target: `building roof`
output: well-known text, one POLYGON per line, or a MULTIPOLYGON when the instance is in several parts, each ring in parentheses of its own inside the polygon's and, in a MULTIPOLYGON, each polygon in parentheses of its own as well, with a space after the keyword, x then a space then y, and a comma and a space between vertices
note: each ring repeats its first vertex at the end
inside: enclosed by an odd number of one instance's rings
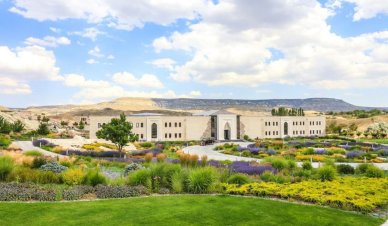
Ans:
POLYGON ((230 114, 235 115, 235 114, 226 110, 209 110, 211 111, 206 111, 195 113, 194 112, 193 116, 206 116, 221 115, 230 114))

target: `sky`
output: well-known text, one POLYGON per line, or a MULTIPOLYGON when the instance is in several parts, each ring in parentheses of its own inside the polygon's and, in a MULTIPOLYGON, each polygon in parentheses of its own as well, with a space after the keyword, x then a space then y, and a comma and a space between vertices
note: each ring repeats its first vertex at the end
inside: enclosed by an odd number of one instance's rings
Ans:
POLYGON ((86 104, 107 101, 122 97, 266 99, 327 97, 342 99, 355 105, 382 107, 388 107, 388 1, 384 0, 214 0, 130 0, 49 0, 0 0, 0 105, 11 107, 70 104, 86 104))

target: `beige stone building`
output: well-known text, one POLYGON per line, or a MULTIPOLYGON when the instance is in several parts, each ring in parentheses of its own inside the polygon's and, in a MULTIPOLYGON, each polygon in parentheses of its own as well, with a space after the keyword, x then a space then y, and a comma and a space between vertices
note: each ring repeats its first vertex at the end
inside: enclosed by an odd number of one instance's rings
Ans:
MULTIPOLYGON (((127 116, 127 120, 133 124, 133 133, 137 134, 140 141, 178 141, 199 140, 211 138, 222 141, 229 140, 237 140, 241 139, 246 135, 251 138, 277 138, 305 136, 321 136, 325 135, 326 120, 324 116, 315 116, 311 117, 301 116, 242 116, 234 114, 223 110, 218 111, 210 111, 198 113, 188 116, 172 116, 149 113, 135 114, 127 116)), ((90 116, 89 120, 90 132, 90 138, 95 139, 96 133, 103 124, 110 122, 112 117, 102 116, 90 116)))

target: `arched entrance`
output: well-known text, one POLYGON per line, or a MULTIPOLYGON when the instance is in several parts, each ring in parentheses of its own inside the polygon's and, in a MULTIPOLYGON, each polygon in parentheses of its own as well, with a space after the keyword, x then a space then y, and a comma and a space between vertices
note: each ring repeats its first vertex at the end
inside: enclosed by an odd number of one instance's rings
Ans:
POLYGON ((155 123, 154 122, 151 126, 151 138, 156 139, 157 137, 157 124, 155 123))
POLYGON ((288 135, 288 124, 286 121, 284 124, 284 135, 288 135))
POLYGON ((224 140, 230 140, 231 138, 230 139, 231 135, 231 128, 229 124, 230 123, 226 123, 224 129, 224 140))

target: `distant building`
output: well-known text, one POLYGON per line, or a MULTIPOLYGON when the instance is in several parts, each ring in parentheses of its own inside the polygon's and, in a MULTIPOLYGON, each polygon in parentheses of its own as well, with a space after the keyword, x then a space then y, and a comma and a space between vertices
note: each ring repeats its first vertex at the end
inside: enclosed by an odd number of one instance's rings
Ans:
MULTIPOLYGON (((191 116, 173 116, 151 113, 147 113, 135 114, 127 116, 127 120, 133 124, 133 133, 137 134, 140 141, 178 141, 199 140, 213 138, 220 141, 235 140, 241 139, 246 135, 251 138, 277 138, 307 136, 325 136, 326 121, 324 116, 242 116, 223 110, 210 111, 192 114, 191 116)), ((108 123, 114 117, 102 116, 89 116, 90 138, 95 139, 96 133, 104 123, 108 123)))

